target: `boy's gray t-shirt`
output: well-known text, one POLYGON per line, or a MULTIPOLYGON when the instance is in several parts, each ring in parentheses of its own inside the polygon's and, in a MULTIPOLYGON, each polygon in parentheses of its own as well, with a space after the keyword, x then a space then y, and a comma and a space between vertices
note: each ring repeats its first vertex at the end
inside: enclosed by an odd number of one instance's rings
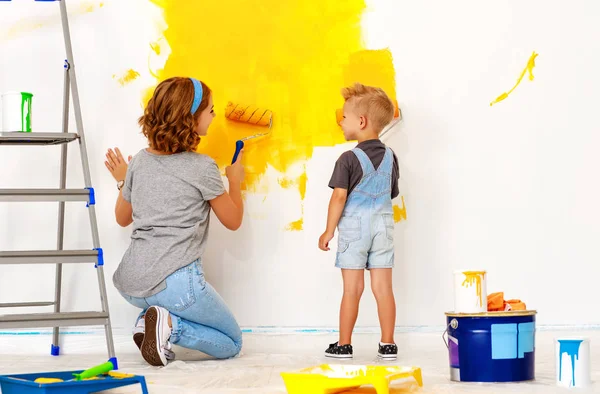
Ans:
POLYGON ((113 277, 113 283, 120 292, 133 297, 148 297, 157 293, 165 288, 165 280, 170 274, 200 258, 203 254, 206 245, 211 208, 209 201, 223 194, 225 189, 218 167, 213 159, 205 155, 189 152, 167 155, 155 155, 144 149, 135 156, 129 165, 124 186, 122 190, 123 198, 133 204, 133 229, 130 245, 125 254, 113 277))

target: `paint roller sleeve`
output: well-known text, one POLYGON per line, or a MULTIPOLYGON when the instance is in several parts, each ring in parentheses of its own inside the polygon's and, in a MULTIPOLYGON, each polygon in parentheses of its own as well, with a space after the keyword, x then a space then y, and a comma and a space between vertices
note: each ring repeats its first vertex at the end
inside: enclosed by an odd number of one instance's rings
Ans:
POLYGON ((228 119, 253 124, 260 126, 270 126, 272 121, 273 114, 270 110, 251 105, 242 105, 229 102, 225 110, 225 117, 228 119))

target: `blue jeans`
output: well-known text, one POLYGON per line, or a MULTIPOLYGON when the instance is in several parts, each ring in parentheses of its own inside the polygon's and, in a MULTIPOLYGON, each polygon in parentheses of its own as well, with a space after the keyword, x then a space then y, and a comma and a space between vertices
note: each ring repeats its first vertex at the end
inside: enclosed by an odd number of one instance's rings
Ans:
POLYGON ((242 332, 233 315, 221 297, 205 279, 201 261, 198 260, 176 271, 166 279, 166 288, 155 295, 145 298, 132 297, 127 295, 121 294, 129 303, 144 310, 140 316, 151 306, 161 306, 170 312, 172 327, 171 343, 185 348, 194 349, 216 358, 223 359, 234 357, 242 350, 242 332))

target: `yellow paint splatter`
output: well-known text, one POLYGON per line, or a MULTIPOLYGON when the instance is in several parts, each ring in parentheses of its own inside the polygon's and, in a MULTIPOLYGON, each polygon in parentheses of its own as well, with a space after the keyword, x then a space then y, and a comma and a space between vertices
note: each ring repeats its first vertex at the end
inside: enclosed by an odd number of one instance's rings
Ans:
POLYGON ((534 51, 529 60, 526 66, 522 72, 516 83, 511 90, 502 94, 492 102, 491 101, 490 106, 491 106, 507 98, 509 94, 513 92, 520 83, 524 76, 526 72, 528 72, 530 81, 534 81, 533 70, 535 66, 535 58, 539 55, 534 51))
MULTIPOLYGON (((129 69, 124 75, 118 78, 118 82, 122 87, 138 78, 140 75, 138 72, 132 69, 129 69)), ((117 79, 117 75, 113 75, 113 79, 117 79)))
POLYGON ((301 231, 303 228, 303 218, 302 218, 298 220, 290 223, 286 228, 287 231, 301 231))
POLYGON ((397 223, 401 221, 402 220, 406 220, 407 218, 406 208, 404 200, 404 196, 401 196, 402 205, 401 209, 398 205, 394 205, 393 207, 394 221, 397 223))
MULTIPOLYGON (((235 140, 261 132, 265 128, 226 120, 223 113, 228 101, 248 103, 273 110, 273 126, 270 136, 248 142, 245 148, 246 190, 252 190, 270 166, 283 174, 294 164, 309 159, 315 146, 331 146, 344 142, 343 135, 335 121, 335 111, 344 103, 339 89, 356 81, 380 85, 395 99, 395 80, 392 60, 390 51, 365 51, 362 41, 360 24, 362 15, 366 8, 365 0, 345 0, 342 7, 338 0, 307 0, 301 1, 263 0, 258 7, 254 2, 238 2, 233 6, 227 2, 206 2, 163 0, 150 0, 162 9, 167 27, 164 35, 171 51, 163 69, 157 72, 160 80, 175 76, 190 76, 203 80, 212 90, 217 115, 206 138, 200 144, 199 151, 211 155, 220 166, 229 165, 235 149, 235 140), (198 24, 198 15, 207 15, 198 24), (244 50, 231 50, 242 46, 244 50)), ((304 199, 306 181, 296 184, 304 199)))
POLYGON ((279 185, 284 189, 288 189, 293 187, 297 187, 302 201, 305 199, 306 192, 307 176, 305 169, 300 176, 295 179, 292 179, 288 177, 283 177, 278 180, 279 185))
POLYGON ((481 283, 485 276, 486 272, 484 271, 466 271, 462 273, 465 275, 465 279, 462 284, 463 287, 469 287, 476 283, 476 293, 479 299, 479 306, 483 306, 482 286, 481 283))
POLYGON ((160 55, 161 51, 161 48, 158 42, 153 42, 155 43, 150 43, 150 47, 152 50, 156 55, 160 55))

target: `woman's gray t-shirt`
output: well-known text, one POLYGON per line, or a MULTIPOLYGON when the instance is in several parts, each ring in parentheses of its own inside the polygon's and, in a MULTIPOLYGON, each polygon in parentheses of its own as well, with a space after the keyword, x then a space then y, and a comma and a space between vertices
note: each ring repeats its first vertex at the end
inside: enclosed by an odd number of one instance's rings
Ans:
POLYGON ((131 237, 131 243, 113 277, 113 283, 120 292, 133 297, 148 297, 157 293, 165 288, 165 280, 170 274, 200 258, 205 250, 207 239, 211 207, 209 201, 223 194, 225 190, 219 169, 214 160, 206 155, 190 152, 167 155, 155 155, 144 149, 136 154, 129 165, 124 186, 122 190, 123 198, 131 203, 133 208, 133 231, 131 237))

